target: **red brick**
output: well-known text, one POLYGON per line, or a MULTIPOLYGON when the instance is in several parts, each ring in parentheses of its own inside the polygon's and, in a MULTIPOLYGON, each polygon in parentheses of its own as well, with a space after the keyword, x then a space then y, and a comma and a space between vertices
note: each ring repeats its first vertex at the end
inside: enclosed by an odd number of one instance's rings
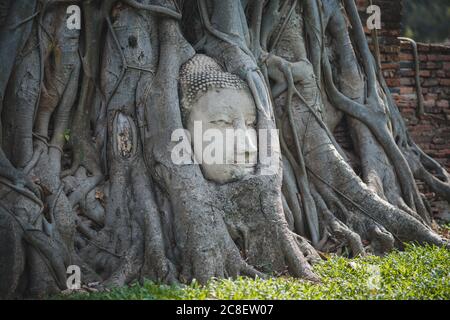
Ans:
POLYGON ((400 94, 412 94, 414 92, 414 88, 412 87, 403 87, 401 88, 400 89, 400 94))
POLYGON ((438 94, 433 93, 429 93, 427 94, 426 94, 424 98, 426 99, 424 100, 437 100, 438 98, 438 94))
POLYGON ((389 87, 397 87, 401 86, 401 81, 398 79, 388 79, 390 78, 386 79, 386 82, 389 87))
POLYGON ((383 76, 386 78, 395 78, 395 72, 391 71, 383 71, 383 76))
POLYGON ((398 64, 394 63, 384 63, 383 62, 382 67, 383 70, 388 69, 398 69, 398 64))
POLYGON ((430 51, 430 45, 421 43, 419 43, 418 46, 418 51, 421 52, 426 52, 430 51))
POLYGON ((424 107, 429 108, 435 107, 436 105, 436 101, 431 99, 427 99, 429 100, 425 100, 424 103, 424 107))
POLYGON ((423 81, 422 86, 427 87, 434 87, 438 85, 439 85, 440 81, 438 79, 430 78, 431 79, 427 79, 423 81))
POLYGON ((401 69, 400 72, 399 76, 404 77, 414 77, 415 73, 414 70, 408 69, 401 69))
POLYGON ((437 152, 436 153, 436 157, 446 157, 450 156, 450 149, 446 150, 441 150, 437 152))
POLYGON ((400 85, 403 86, 411 86, 415 85, 415 79, 411 78, 401 78, 400 81, 400 85))
POLYGON ((421 70, 420 72, 420 76, 423 77, 429 77, 431 76, 431 72, 428 70, 421 70))
POLYGON ((435 70, 437 69, 441 69, 441 67, 439 63, 433 62, 427 62, 425 65, 425 69, 435 70))
POLYGON ((412 61, 414 60, 413 55, 414 54, 406 53, 400 53, 400 56, 399 57, 401 61, 412 61))
POLYGON ((440 100, 436 102, 436 105, 440 108, 449 108, 450 106, 450 104, 448 100, 440 100))
POLYGON ((427 56, 429 61, 441 61, 440 58, 440 56, 435 54, 430 54, 428 55, 427 56))
POLYGON ((438 70, 435 74, 436 77, 441 78, 445 78, 446 76, 446 72, 443 70, 438 70))
POLYGON ((422 62, 431 61, 431 58, 430 60, 429 56, 423 54, 419 54, 419 61, 422 62))

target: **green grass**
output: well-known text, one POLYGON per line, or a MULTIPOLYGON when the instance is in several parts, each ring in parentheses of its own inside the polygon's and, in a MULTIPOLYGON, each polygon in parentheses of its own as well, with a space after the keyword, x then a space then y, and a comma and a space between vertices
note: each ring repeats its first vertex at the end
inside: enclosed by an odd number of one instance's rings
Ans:
POLYGON ((441 228, 445 231, 450 231, 450 223, 445 224, 441 225, 441 228))
POLYGON ((352 260, 335 256, 315 266, 315 271, 322 279, 322 284, 313 284, 297 279, 284 277, 265 279, 257 279, 241 278, 234 280, 212 280, 204 287, 195 282, 189 286, 167 286, 157 285, 151 282, 124 288, 113 289, 108 292, 100 293, 83 294, 79 293, 58 298, 67 299, 86 299, 90 300, 105 299, 123 300, 184 299, 329 299, 450 299, 450 253, 447 249, 432 247, 423 247, 410 245, 404 252, 394 252, 384 257, 369 256, 352 260))

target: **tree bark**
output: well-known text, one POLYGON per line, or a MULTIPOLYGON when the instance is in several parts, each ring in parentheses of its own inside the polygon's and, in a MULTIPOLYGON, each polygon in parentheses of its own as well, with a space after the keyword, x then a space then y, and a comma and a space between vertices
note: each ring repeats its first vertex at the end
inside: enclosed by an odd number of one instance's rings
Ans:
POLYGON ((316 282, 321 280, 312 271, 321 251, 336 252, 346 246, 353 256, 371 253, 382 254, 407 242, 449 246, 437 233, 413 178, 422 180, 446 200, 450 199, 449 174, 410 139, 405 125, 370 52, 353 0, 301 1, 109 0, 103 1, 82 0, 76 1, 3 1, 0 10, 0 226, 0 298, 43 297, 66 289, 67 268, 72 264, 81 267, 83 285, 120 286, 147 279, 162 283, 189 283, 195 279, 203 283, 214 277, 265 276, 287 274, 316 282), (184 128, 180 109, 179 68, 197 53, 205 54, 216 60, 225 70, 246 80, 257 108, 257 129, 279 129, 278 139, 267 147, 276 155, 274 163, 258 163, 258 172, 247 179, 220 185, 205 179, 199 164, 175 165, 170 154, 178 142, 171 139, 173 131, 184 128), (355 146, 353 157, 362 165, 357 172, 331 132, 345 118, 355 146), (84 17, 81 31, 67 29, 67 5, 80 5, 84 17), (262 173, 275 165, 272 175, 262 173))

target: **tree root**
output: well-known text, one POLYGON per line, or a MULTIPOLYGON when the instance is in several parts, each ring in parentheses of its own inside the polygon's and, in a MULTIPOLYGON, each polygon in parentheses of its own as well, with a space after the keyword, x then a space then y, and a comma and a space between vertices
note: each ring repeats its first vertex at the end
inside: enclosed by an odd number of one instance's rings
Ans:
POLYGON ((413 178, 423 180, 441 197, 450 201, 450 176, 439 163, 427 156, 408 136, 407 129, 369 50, 353 0, 344 0, 345 12, 338 1, 256 1, 158 1, 158 5, 131 0, 86 1, 82 3, 85 24, 80 32, 66 28, 63 0, 44 3, 37 11, 33 0, 19 12, 5 18, 12 28, 11 41, 0 28, 0 55, 7 64, 0 76, 0 171, 0 297, 38 297, 65 290, 68 265, 81 266, 84 285, 95 281, 100 289, 148 279, 160 283, 175 284, 197 281, 203 284, 214 278, 246 276, 257 277, 286 274, 320 283, 312 267, 324 256, 318 250, 333 252, 344 250, 354 257, 371 253, 381 255, 409 241, 449 247, 428 225, 431 219, 413 178), (181 65, 196 54, 180 28, 180 19, 198 48, 247 82, 256 106, 258 129, 280 129, 279 143, 268 146, 282 162, 265 176, 266 164, 260 163, 254 174, 233 183, 219 185, 205 179, 199 165, 176 166, 170 155, 177 142, 172 141, 172 132, 184 128, 180 111, 179 74, 181 65), (350 166, 346 153, 335 140, 332 131, 344 116, 351 129, 361 174, 350 166), (187 17, 181 14, 191 8, 187 17))

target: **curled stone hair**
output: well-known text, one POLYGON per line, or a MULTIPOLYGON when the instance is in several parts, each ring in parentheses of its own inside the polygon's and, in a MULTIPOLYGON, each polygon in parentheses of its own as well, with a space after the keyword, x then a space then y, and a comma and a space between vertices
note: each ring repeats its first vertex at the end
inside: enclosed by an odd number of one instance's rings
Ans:
POLYGON ((193 103, 197 101, 201 96, 211 89, 234 89, 238 90, 248 88, 247 83, 237 76, 237 75, 223 71, 222 67, 212 58, 198 53, 181 67, 179 79, 181 92, 181 106, 184 120, 191 109, 193 103))

